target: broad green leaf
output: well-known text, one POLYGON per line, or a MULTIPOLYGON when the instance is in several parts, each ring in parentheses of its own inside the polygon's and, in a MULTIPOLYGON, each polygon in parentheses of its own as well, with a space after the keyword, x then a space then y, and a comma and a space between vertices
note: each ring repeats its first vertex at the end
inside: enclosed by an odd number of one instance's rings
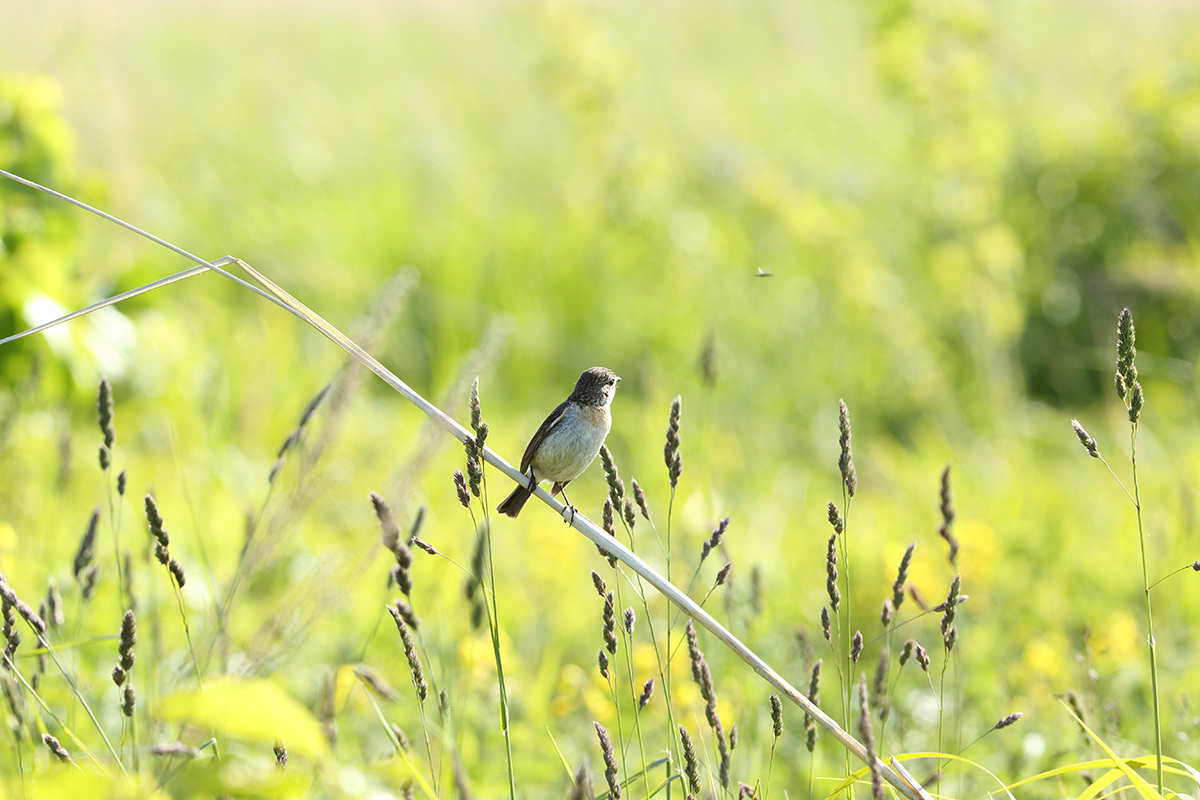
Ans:
POLYGON ((328 746, 319 723, 308 710, 272 683, 262 680, 221 679, 207 683, 203 690, 180 693, 164 698, 158 705, 155 715, 164 720, 192 723, 235 738, 262 742, 270 748, 279 737, 284 740, 289 750, 320 760, 328 754, 328 746))

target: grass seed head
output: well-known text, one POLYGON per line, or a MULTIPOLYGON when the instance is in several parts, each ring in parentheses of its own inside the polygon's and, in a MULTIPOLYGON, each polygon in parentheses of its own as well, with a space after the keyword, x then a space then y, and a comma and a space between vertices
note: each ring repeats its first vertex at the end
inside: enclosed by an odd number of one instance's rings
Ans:
POLYGON ((961 577, 957 573, 952 581, 945 603, 943 605, 943 615, 940 625, 946 650, 952 650, 957 638, 955 623, 957 605, 959 604, 961 577))
POLYGON ((473 381, 471 386, 469 404, 472 430, 478 435, 483 425, 483 421, 479 396, 479 379, 477 376, 473 381))
POLYGON ((844 529, 844 520, 838 508, 834 502, 830 501, 827 508, 827 517, 836 534, 842 533, 844 529))
POLYGON ((994 725, 993 730, 999 730, 1011 726, 1021 719, 1024 713, 1016 712, 1008 715, 1001 719, 994 725))
POLYGON ((711 552, 719 546, 730 524, 730 517, 726 516, 720 520, 717 527, 703 545, 700 561, 702 562, 707 559, 711 552))
POLYGON ((681 396, 675 396, 671 406, 664 450, 664 460, 667 467, 671 488, 675 490, 682 471, 682 460, 680 451, 681 443, 680 433, 681 413, 681 396))
POLYGON ((64 748, 56 737, 45 732, 42 736, 42 741, 61 763, 70 763, 72 759, 68 751, 64 748))
POLYGON ((884 800, 884 794, 882 784, 882 777, 875 753, 874 733, 872 729, 865 676, 860 676, 859 689, 859 732, 867 751, 867 759, 869 763, 872 779, 872 787, 875 800, 884 800))
POLYGON ((120 667, 127 672, 132 669, 136 659, 134 648, 137 641, 135 616, 132 610, 127 610, 123 616, 118 644, 119 662, 120 667))
POLYGON ((123 688, 121 710, 126 718, 132 718, 134 714, 136 705, 136 694, 132 682, 125 684, 123 688))
POLYGON ((461 505, 468 510, 470 509, 470 496, 465 477, 461 471, 456 468, 453 477, 456 489, 457 497, 461 505))
POLYGON ((1129 419, 1131 423, 1135 423, 1139 421, 1141 411, 1144 404, 1144 397, 1142 388, 1140 382, 1134 380, 1130 394, 1129 419))
POLYGON ((638 705, 639 711, 647 705, 652 697, 655 683, 654 678, 649 678, 644 684, 641 695, 639 696, 638 705))
POLYGON ((830 535, 827 544, 827 557, 826 561, 827 575, 826 587, 830 602, 830 606, 836 614, 840 606, 840 591, 838 585, 837 552, 837 533, 830 535))
POLYGON ((894 611, 898 611, 905 597, 905 587, 907 583, 909 569, 915 548, 916 542, 913 542, 907 547, 899 565, 896 579, 893 584, 893 595, 891 604, 894 611))
POLYGON ((637 507, 642 515, 648 521, 652 521, 648 508, 645 494, 642 488, 638 483, 636 479, 632 479, 633 494, 637 507))
POLYGON ((940 499, 940 511, 942 518, 942 524, 939 528, 938 534, 947 542, 949 549, 948 557, 952 566, 956 566, 959 549, 959 543, 953 532, 953 524, 956 514, 952 504, 952 498, 950 482, 950 466, 948 463, 941 474, 939 495, 940 499))
POLYGON ((605 646, 609 653, 615 655, 617 648, 614 596, 614 592, 610 591, 605 594, 602 616, 603 626, 602 630, 605 646))
POLYGON ((483 470, 478 448, 473 440, 465 442, 465 449, 467 473, 467 480, 471 493, 477 498, 481 498, 483 470))
POLYGON ((10 729, 14 735, 19 735, 26 723, 26 706, 22 687, 18 679, 6 670, 0 672, 0 691, 3 695, 10 714, 8 722, 10 729))
POLYGON ((1081 444, 1085 449, 1089 455, 1095 458, 1099 458, 1098 446, 1096 442, 1076 419, 1072 419, 1071 424, 1081 444))
POLYGON ((77 582, 83 583, 83 576, 89 566, 94 562, 94 550, 100 514, 99 507, 93 511, 79 545, 74 561, 74 572, 77 582))
POLYGON ((49 624, 56 628, 61 627, 65 622, 62 599, 58 587, 57 580, 51 575, 48 579, 47 597, 45 602, 47 610, 46 618, 49 624))
POLYGON ((679 725, 679 731, 684 760, 684 773, 687 783, 687 796, 693 800, 699 797, 702 790, 700 779, 698 757, 689 732, 683 725, 679 725))
POLYGON ((917 662, 924 672, 928 673, 930 666, 930 659, 928 653, 921 645, 918 644, 915 646, 917 662))
MULTIPOLYGON (((819 695, 822 661, 818 659, 814 664, 811 671, 809 688, 807 696, 811 704, 819 706, 819 695)), ((814 751, 818 730, 815 718, 805 712, 804 725, 806 733, 806 747, 810 753, 814 751)))
POLYGON ((408 661, 412 678, 412 682, 416 690, 419 701, 423 703, 428 698, 428 685, 425 679, 422 667, 411 631, 400 612, 392 606, 387 606, 388 610, 392 615, 401 638, 406 657, 408 661))
POLYGON ((1124 400, 1136 381, 1138 376, 1135 364, 1136 348, 1136 338, 1131 310, 1126 307, 1120 312, 1118 320, 1117 335, 1116 388, 1119 396, 1124 400))
MULTIPOLYGON (((401 556, 397 549, 401 546, 400 539, 400 530, 390 506, 381 495, 372 491, 368 496, 381 529, 381 540, 384 547, 397 555, 398 561, 401 556)), ((406 556, 407 563, 411 564, 411 553, 406 556)))
POLYGON ((770 712, 772 723, 773 736, 777 739, 781 737, 783 732, 782 701, 776 694, 769 695, 770 712))
POLYGON ((111 385, 106 378, 101 377, 98 388, 97 406, 99 427, 104 440, 99 449, 99 460, 102 470, 107 471, 111 463, 111 454, 115 439, 114 415, 111 385))
POLYGON ((602 750, 603 759, 605 764, 605 776, 609 789, 609 795, 612 800, 619 800, 621 793, 618 770, 616 760, 615 751, 607 730, 598 722, 593 722, 602 750))
POLYGON ((856 493, 857 483, 856 471, 853 463, 851 441, 852 436, 848 408, 844 400, 839 400, 839 441, 840 447, 839 468, 843 482, 849 497, 853 497, 856 493))
POLYGON ((599 452, 609 491, 609 496, 615 508, 622 508, 625 495, 625 488, 622 480, 619 475, 614 459, 606 445, 602 445, 599 452))
POLYGON ((403 600, 398 599, 394 601, 394 606, 396 610, 412 630, 418 630, 420 626, 419 620, 416 616, 411 606, 403 600))
POLYGON ((176 584, 181 589, 186 585, 186 576, 181 564, 178 560, 171 558, 168 563, 168 569, 176 584))
POLYGON ((589 774, 585 765, 581 765, 575 774, 573 784, 569 798, 571 800, 591 800, 594 796, 594 792, 589 774))

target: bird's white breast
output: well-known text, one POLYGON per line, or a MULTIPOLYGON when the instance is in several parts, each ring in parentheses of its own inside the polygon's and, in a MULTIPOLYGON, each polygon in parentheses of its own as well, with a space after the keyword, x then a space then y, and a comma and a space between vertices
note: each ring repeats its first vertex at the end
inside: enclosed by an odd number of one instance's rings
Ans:
POLYGON ((596 457, 611 427, 611 415, 606 407, 575 406, 566 410, 562 417, 548 434, 537 451, 532 464, 537 479, 563 482, 573 480, 583 473, 596 457))

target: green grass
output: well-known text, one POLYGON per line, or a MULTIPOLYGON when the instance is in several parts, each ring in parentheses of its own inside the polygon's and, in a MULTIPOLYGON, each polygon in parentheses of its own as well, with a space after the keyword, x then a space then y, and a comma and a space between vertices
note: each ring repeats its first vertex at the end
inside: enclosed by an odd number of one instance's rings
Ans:
MULTIPOLYGON (((398 268, 411 264, 418 279, 370 350, 411 385, 466 422, 466 387, 477 373, 492 447, 516 461, 530 434, 584 367, 602 363, 623 376, 609 443, 624 478, 638 478, 663 533, 670 490, 661 454, 670 398, 682 394, 685 465, 672 522, 678 583, 719 517, 731 515, 732 617, 719 590, 708 606, 798 687, 810 669, 794 639, 798 626, 820 645, 827 501, 839 497, 837 399, 852 407, 860 491, 853 504, 851 626, 873 635, 904 546, 918 541, 911 580, 936 604, 954 575, 936 532, 938 474, 952 463, 964 592, 953 701, 964 745, 1009 711, 1027 712, 1018 727, 989 736, 968 755, 1010 781, 1099 755, 1055 699, 1071 687, 1084 694, 1089 727, 1124 756, 1154 752, 1135 525, 1128 501, 1073 442, 1069 419, 1080 417, 1124 480, 1129 424, 1110 396, 1116 310, 1134 307, 1147 405, 1139 426, 1138 459, 1150 581, 1192 560, 1196 472, 1196 232, 1198 20, 1187 9, 1084 8, 795 4, 587 5, 560 3, 432 7, 147 4, 119 17, 104 7, 4 9, 21 35, 3 48, 0 166, 46 181, 206 257, 239 255, 353 336, 355 321, 398 268), (711 330, 718 378, 708 385, 695 365, 711 330), (747 612, 752 566, 764 579, 762 616, 747 612)), ((380 491, 405 525, 426 504, 424 539, 468 566, 475 535, 450 483, 462 449, 427 433, 420 414, 370 378, 339 407, 325 405, 269 492, 267 473, 307 403, 344 363, 338 350, 287 314, 209 275, 72 324, 62 342, 42 336, 0 349, 0 570, 30 604, 56 575, 83 644, 65 649, 110 736, 120 733, 119 700, 108 678, 120 624, 105 480, 96 463, 95 384, 103 373, 115 386, 115 470, 128 469, 130 492, 118 505, 121 547, 134 553, 144 711, 195 682, 166 571, 141 559, 147 540, 140 497, 153 491, 190 580, 183 593, 197 650, 211 646, 214 602, 235 571, 248 517, 261 514, 262 551, 207 670, 264 677, 318 717, 325 675, 362 658, 401 692, 384 714, 421 742, 402 651, 382 608, 388 567, 366 493, 380 491), (101 591, 81 610, 69 565, 90 512, 101 505, 101 591)), ((604 785, 592 719, 618 730, 594 662, 601 620, 588 573, 608 566, 554 517, 533 504, 517 523, 493 520, 500 640, 513 721, 516 785, 530 795, 559 795, 581 759, 604 785)), ((71 308, 184 268, 179 259, 118 229, 1 185, 0 336, 27 326, 22 310, 37 291, 71 308)), ((506 793, 491 643, 470 631, 461 570, 417 553, 414 590, 438 679, 459 699, 454 720, 465 772, 481 797, 506 793)), ((1187 571, 1156 590, 1155 616, 1166 753, 1195 764, 1197 730, 1183 697, 1196 682, 1200 589, 1187 571)), ((350 770, 387 784, 389 742, 349 670, 337 681, 338 739, 326 768, 296 752, 284 780, 296 794, 355 795, 350 770)), ((765 686, 729 654, 705 642, 726 721, 741 723, 735 770, 744 781, 764 775, 771 738, 765 686)), ((935 749, 929 687, 904 671, 881 753, 935 749)), ((809 779, 799 715, 791 710, 772 768, 772 796, 804 796, 809 779)), ((704 708, 679 658, 674 713, 696 735, 704 708)), ((605 481, 596 465, 571 490, 582 512, 598 520, 605 481)), ((844 776, 843 755, 823 739, 815 763, 829 790, 844 776)), ((191 765, 167 789, 180 797, 214 775, 218 767, 191 765)), ((659 748, 667 729, 659 694, 641 721, 659 748)), ((952 768, 944 792, 973 797, 978 774, 952 768)), ((914 634, 935 653, 936 622, 902 627, 893 648, 914 634)), ((175 738, 179 729, 144 719, 140 744, 175 738)), ((46 751, 25 743, 26 773, 50 774, 46 751)), ((274 769, 269 743, 227 757, 274 769)), ((71 694, 49 673, 46 700, 65 710, 71 694)), ((0 750, 7 791, 18 794, 12 748, 0 750)), ((636 677, 650 677, 654 658, 635 650, 636 677)), ((655 554, 654 536, 639 529, 639 551, 655 554)), ((198 747, 212 732, 190 729, 183 738, 198 747)), ((72 729, 94 743, 77 708, 72 729)))

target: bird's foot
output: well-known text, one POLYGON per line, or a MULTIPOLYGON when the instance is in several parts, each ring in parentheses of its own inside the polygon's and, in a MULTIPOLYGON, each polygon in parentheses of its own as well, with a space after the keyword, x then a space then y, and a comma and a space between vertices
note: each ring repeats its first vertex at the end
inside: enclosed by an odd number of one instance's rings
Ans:
POLYGON ((565 524, 573 525, 575 514, 575 509, 572 505, 568 504, 564 508, 562 514, 565 524))

